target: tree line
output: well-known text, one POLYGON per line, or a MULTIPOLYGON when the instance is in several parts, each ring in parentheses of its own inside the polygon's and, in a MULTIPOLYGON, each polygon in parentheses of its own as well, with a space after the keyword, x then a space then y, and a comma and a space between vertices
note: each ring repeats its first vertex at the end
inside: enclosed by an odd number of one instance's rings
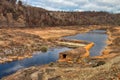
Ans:
POLYGON ((116 14, 105 12, 86 11, 87 12, 73 12, 57 11, 49 11, 42 8, 35 7, 28 5, 23 4, 20 0, 17 3, 17 0, 0 0, 0 27, 6 26, 9 27, 37 27, 52 26, 50 27, 59 26, 69 26, 76 25, 74 26, 89 25, 120 25, 120 14, 116 14))

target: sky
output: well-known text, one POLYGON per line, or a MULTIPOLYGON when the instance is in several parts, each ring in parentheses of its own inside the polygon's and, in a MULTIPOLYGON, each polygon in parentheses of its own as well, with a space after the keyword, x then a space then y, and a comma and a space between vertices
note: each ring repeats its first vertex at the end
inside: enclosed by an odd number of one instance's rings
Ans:
POLYGON ((48 10, 57 11, 104 11, 114 13, 120 13, 120 0, 21 0, 28 3, 27 4, 38 7, 40 7, 44 8, 48 10))

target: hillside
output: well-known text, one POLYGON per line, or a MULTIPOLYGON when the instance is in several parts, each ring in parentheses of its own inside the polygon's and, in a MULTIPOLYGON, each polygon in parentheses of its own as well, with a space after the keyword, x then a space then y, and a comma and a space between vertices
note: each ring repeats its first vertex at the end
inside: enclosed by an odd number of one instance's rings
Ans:
POLYGON ((24 4, 20 1, 19 0, 17 4, 16 5, 17 0, 0 0, 0 27, 31 27, 49 26, 69 26, 76 25, 74 26, 79 25, 77 26, 82 25, 120 25, 120 14, 115 14, 104 12, 68 12, 60 11, 62 12, 58 11, 50 11, 40 8, 34 7, 27 5, 29 6, 23 5, 24 4))

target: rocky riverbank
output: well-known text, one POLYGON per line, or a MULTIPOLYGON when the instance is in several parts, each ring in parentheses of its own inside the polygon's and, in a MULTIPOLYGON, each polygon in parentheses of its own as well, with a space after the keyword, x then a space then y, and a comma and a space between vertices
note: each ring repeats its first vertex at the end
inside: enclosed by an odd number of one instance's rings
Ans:
POLYGON ((69 65, 66 63, 60 65, 59 63, 59 66, 55 63, 56 64, 52 63, 47 66, 32 67, 21 70, 20 70, 16 73, 7 77, 2 79, 3 80, 22 80, 20 79, 25 80, 101 80, 99 79, 105 80, 109 80, 113 79, 118 80, 120 79, 120 63, 119 65, 120 61, 120 56, 119 56, 115 58, 110 60, 105 64, 101 66, 95 67, 91 67, 86 65, 86 67, 84 64, 84 66, 80 64, 69 64, 69 65), (53 65, 55 66, 52 66, 53 65))
POLYGON ((104 49, 101 56, 96 56, 96 58, 103 58, 104 59, 108 58, 112 58, 116 56, 120 55, 119 52, 120 54, 120 46, 119 48, 120 44, 119 42, 120 40, 120 27, 112 27, 107 29, 108 39, 106 42, 107 44, 106 48, 104 49))

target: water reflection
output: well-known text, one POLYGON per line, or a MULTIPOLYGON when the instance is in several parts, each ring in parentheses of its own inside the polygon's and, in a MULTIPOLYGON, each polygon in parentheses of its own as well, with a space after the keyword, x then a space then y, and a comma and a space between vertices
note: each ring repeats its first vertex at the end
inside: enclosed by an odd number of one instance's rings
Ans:
POLYGON ((91 54, 89 55, 94 56, 100 55, 101 51, 105 48, 106 44, 106 42, 105 42, 107 38, 107 35, 105 30, 94 30, 87 33, 79 34, 78 34, 74 36, 63 37, 66 39, 74 39, 83 40, 90 41, 95 43, 95 45, 90 51, 91 54))
POLYGON ((48 50, 49 51, 42 53, 44 52, 38 52, 34 55, 33 56, 32 58, 24 59, 24 60, 9 62, 11 63, 0 64, 0 78, 2 78, 2 77, 10 74, 13 73, 18 70, 23 68, 27 68, 27 67, 40 65, 47 64, 51 62, 55 62, 57 59, 58 61, 59 53, 67 50, 70 50, 70 48, 62 47, 63 48, 60 47, 58 48, 52 48, 48 50))

